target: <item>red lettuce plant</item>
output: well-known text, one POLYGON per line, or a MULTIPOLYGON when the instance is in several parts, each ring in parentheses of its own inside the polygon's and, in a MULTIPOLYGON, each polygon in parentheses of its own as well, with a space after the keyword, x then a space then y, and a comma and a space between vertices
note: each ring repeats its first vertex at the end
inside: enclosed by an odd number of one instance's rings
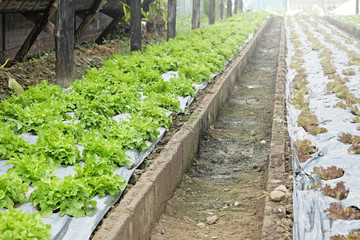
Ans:
POLYGON ((348 151, 349 153, 352 152, 356 154, 360 154, 360 144, 356 142, 354 143, 349 147, 348 151))
POLYGON ((352 135, 349 133, 343 133, 342 135, 338 137, 338 141, 339 141, 346 144, 351 144, 352 142, 352 135))
POLYGON ((331 235, 330 240, 356 240, 360 239, 360 230, 355 230, 351 231, 348 235, 338 235, 332 236, 331 235))
POLYGON ((324 209, 324 213, 328 213, 328 215, 327 215, 330 220, 335 220, 339 219, 346 220, 359 220, 360 218, 360 210, 356 207, 352 206, 348 207, 344 207, 337 203, 331 203, 330 205, 331 207, 325 210, 324 209))
POLYGON ((352 135, 349 133, 343 133, 342 135, 338 137, 338 140, 343 143, 347 144, 360 143, 360 136, 352 135))
POLYGON ((337 168, 336 166, 332 166, 327 168, 326 169, 321 166, 319 167, 314 167, 313 172, 311 172, 311 174, 315 174, 319 175, 321 179, 325 180, 329 180, 338 178, 343 176, 344 174, 344 172, 342 168, 337 168))
POLYGON ((316 147, 312 146, 312 142, 309 140, 304 140, 300 141, 295 141, 294 144, 297 150, 295 154, 297 155, 298 159, 300 162, 304 162, 311 158, 312 156, 310 155, 314 153, 317 151, 316 147))
POLYGON ((303 127, 305 131, 313 135, 315 135, 327 132, 327 129, 319 126, 318 118, 314 115, 311 113, 309 109, 308 109, 301 112, 298 119, 298 125, 299 127, 303 127))
POLYGON ((346 189, 346 188, 343 181, 339 181, 334 188, 327 184, 325 186, 321 187, 321 191, 326 195, 336 199, 338 200, 342 200, 346 198, 347 198, 349 192, 349 188, 346 189))

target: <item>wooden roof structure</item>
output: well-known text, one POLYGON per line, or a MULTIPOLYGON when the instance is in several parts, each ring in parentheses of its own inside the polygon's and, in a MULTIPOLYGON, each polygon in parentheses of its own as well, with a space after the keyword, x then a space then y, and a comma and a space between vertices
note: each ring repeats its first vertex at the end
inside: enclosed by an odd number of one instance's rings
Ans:
MULTIPOLYGON (((113 19, 100 35, 95 42, 100 45, 123 18, 125 16, 123 2, 131 7, 131 51, 141 50, 141 9, 148 13, 150 4, 156 0, 52 0, 0 0, 0 14, 21 14, 34 22, 35 25, 27 37, 14 59, 16 61, 23 61, 27 53, 34 43, 41 32, 45 31, 51 35, 55 35, 56 69, 56 82, 60 85, 65 87, 73 80, 74 47, 74 43, 77 42, 83 32, 91 23, 99 12, 103 13, 109 16, 113 19), (82 20, 79 26, 75 27, 75 16, 79 16, 82 20), (52 17, 57 13, 55 19, 55 24, 51 22, 52 17)), ((168 37, 175 37, 176 0, 169 0, 168 27, 168 37)))
MULTIPOLYGON (((34 12, 44 12, 53 1, 51 0, 0 0, 0 13, 13 13, 34 12)), ((123 8, 120 0, 106 0, 104 4, 101 9, 102 12, 114 12, 118 11, 123 8)), ((75 12, 85 12, 89 11, 96 1, 86 0, 75 0, 75 12)))
MULTIPOLYGON (((0 14, 21 14, 31 20, 37 19, 33 28, 27 37, 20 49, 15 56, 14 61, 23 61, 27 54, 39 35, 43 30, 50 34, 55 36, 56 48, 55 47, 57 61, 56 70, 57 78, 62 79, 66 79, 64 83, 59 85, 65 86, 72 78, 73 53, 74 43, 77 42, 83 32, 91 23, 99 12, 101 12, 113 18, 111 22, 100 35, 96 41, 100 45, 103 41, 122 19, 124 15, 123 1, 130 5, 134 0, 43 0, 0 0, 0 14), (74 23, 75 15, 83 19, 77 29, 74 28, 74 23), (52 23, 51 20, 57 11, 56 22, 52 23)), ((142 5, 146 8, 152 0, 145 0, 142 5)))

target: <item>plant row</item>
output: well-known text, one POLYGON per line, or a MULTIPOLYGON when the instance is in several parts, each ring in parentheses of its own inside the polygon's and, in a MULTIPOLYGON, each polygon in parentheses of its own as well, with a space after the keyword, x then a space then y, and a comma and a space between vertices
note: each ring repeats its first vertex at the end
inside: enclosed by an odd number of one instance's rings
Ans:
POLYGON ((360 19, 359 15, 335 15, 332 17, 334 17, 340 20, 350 24, 354 26, 355 27, 360 28, 360 19))
MULTIPOLYGON (((354 51, 349 50, 341 42, 334 40, 333 35, 338 35, 338 32, 331 28, 331 34, 326 31, 324 26, 320 26, 319 21, 309 21, 298 16, 297 20, 302 32, 304 33, 311 44, 312 51, 319 51, 319 59, 323 69, 324 75, 328 77, 331 81, 326 85, 328 93, 335 93, 337 97, 341 99, 334 107, 346 108, 351 107, 351 112, 356 115, 358 111, 357 105, 360 101, 349 89, 345 84, 350 80, 346 77, 342 78, 337 72, 336 67, 332 64, 333 54, 332 47, 326 47, 321 41, 322 38, 327 44, 331 44, 340 51, 345 51, 349 60, 347 64, 349 66, 360 65, 360 56, 354 51), (309 30, 309 24, 313 28, 309 30), (317 31, 317 35, 313 34, 317 31)), ((328 218, 332 220, 341 219, 347 220, 360 219, 360 211, 355 207, 349 207, 345 208, 337 203, 331 203, 331 207, 323 211, 328 214, 328 218)), ((342 200, 348 197, 349 191, 342 180, 333 187, 327 184, 319 183, 312 187, 320 189, 324 194, 337 200, 342 200)), ((301 163, 313 157, 311 155, 317 150, 308 139, 294 142, 297 151, 297 155, 301 163)), ((316 166, 311 174, 318 174, 322 180, 329 180, 342 177, 344 173, 343 169, 334 166, 326 168, 316 166)), ((337 139, 342 142, 348 144, 352 144, 348 150, 349 152, 360 153, 359 141, 360 137, 345 133, 337 139)), ((306 109, 310 102, 298 91, 292 100, 294 107, 300 109, 306 109)), ((330 238, 333 239, 348 239, 349 236, 358 236, 358 231, 353 231, 347 236, 338 235, 330 238)), ((355 73, 351 68, 342 70, 342 75, 354 75, 355 73)), ((350 38, 345 41, 349 44, 354 44, 350 38)), ((303 111, 299 116, 299 120, 304 117, 303 111)), ((306 117, 310 119, 311 115, 306 117)), ((317 119, 313 118, 315 123, 317 119)), ((297 69, 301 69, 300 65, 297 69)))

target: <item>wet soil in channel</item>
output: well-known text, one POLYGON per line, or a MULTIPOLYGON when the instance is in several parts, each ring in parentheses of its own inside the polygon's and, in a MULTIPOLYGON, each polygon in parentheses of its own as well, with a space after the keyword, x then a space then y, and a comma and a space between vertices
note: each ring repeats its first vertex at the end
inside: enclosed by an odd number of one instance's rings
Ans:
POLYGON ((221 111, 217 120, 200 142, 200 151, 192 167, 185 175, 182 182, 168 203, 166 210, 152 232, 151 240, 170 239, 174 240, 183 239, 223 239, 232 240, 247 239, 252 240, 261 239, 261 235, 264 200, 264 191, 266 186, 267 168, 270 144, 273 112, 273 102, 281 27, 281 20, 275 20, 263 37, 253 57, 235 86, 232 94, 221 111))

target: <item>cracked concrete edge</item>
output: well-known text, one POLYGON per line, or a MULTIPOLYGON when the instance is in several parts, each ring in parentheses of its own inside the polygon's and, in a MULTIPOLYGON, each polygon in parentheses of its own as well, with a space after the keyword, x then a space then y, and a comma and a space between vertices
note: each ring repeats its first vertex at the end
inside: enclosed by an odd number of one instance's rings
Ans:
POLYGON ((101 225, 91 238, 96 240, 103 239, 109 240, 118 239, 124 239, 128 240, 135 239, 150 239, 152 228, 160 218, 165 209, 167 201, 172 197, 174 191, 180 182, 183 174, 192 164, 193 159, 197 152, 200 138, 214 121, 219 111, 229 95, 230 95, 234 85, 244 69, 248 61, 253 54, 258 43, 273 19, 271 17, 261 26, 252 39, 234 60, 216 80, 216 81, 210 89, 205 89, 208 93, 201 102, 198 107, 192 114, 189 119, 181 128, 178 132, 173 135, 160 154, 119 203, 103 220, 101 225))
POLYGON ((356 28, 356 27, 350 24, 334 18, 330 16, 324 16, 324 19, 331 24, 335 26, 341 30, 349 34, 358 39, 360 39, 360 29, 356 28))
MULTIPOLYGON (((286 42, 284 20, 281 27, 281 33, 276 80, 274 103, 273 121, 272 128, 272 136, 270 146, 268 174, 266 192, 269 193, 280 185, 284 185, 288 179, 289 173, 286 173, 285 166, 285 156, 287 128, 286 119, 286 97, 285 93, 286 81, 286 75, 287 71, 286 66, 286 42)), ((269 240, 278 239, 278 235, 274 235, 275 229, 281 225, 280 220, 286 216, 285 210, 279 211, 275 211, 273 210, 284 209, 285 200, 278 202, 274 202, 270 200, 269 196, 265 196, 265 201, 262 234, 262 240, 269 240)))

